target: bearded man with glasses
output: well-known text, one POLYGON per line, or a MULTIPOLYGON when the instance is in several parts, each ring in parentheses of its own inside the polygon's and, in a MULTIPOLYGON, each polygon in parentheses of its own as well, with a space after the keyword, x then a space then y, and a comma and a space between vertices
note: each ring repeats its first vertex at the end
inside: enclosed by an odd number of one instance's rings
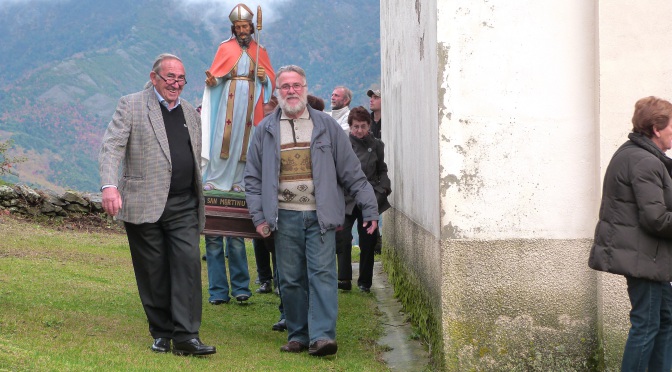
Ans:
POLYGON ((260 123, 251 143, 245 172, 246 200, 256 231, 264 238, 274 236, 280 288, 288 333, 288 342, 279 349, 283 352, 299 353, 305 351, 314 356, 334 355, 337 351, 336 322, 338 309, 335 240, 335 230, 344 224, 345 209, 344 190, 355 199, 362 211, 363 221, 368 234, 373 234, 377 229, 378 209, 373 189, 361 169, 360 162, 353 150, 347 135, 332 117, 307 105, 307 85, 305 71, 298 66, 290 65, 279 69, 276 80, 280 110, 275 110, 260 123))

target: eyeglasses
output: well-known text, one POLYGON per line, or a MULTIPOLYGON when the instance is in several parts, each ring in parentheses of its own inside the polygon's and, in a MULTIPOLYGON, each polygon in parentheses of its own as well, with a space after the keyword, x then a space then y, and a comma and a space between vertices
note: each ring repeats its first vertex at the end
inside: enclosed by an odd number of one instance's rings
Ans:
POLYGON ((294 89, 295 92, 299 92, 303 90, 304 87, 306 87, 306 85, 304 85, 297 83, 295 83, 291 85, 289 84, 285 84, 277 88, 285 92, 289 92, 291 90, 289 89, 294 89))
POLYGON ((186 78, 177 78, 170 77, 167 79, 162 76, 158 73, 155 74, 160 77, 166 84, 171 85, 178 83, 178 85, 182 86, 187 84, 187 82, 186 78))

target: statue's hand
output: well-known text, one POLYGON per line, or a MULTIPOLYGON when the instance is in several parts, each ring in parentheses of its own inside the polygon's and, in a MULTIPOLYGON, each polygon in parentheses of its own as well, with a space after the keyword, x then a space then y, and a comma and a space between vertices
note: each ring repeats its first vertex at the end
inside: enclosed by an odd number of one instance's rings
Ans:
POLYGON ((212 87, 216 85, 217 83, 216 78, 211 74, 209 70, 208 70, 204 73, 206 74, 206 78, 205 82, 207 86, 212 87))
POLYGON ((266 76, 265 69, 261 66, 258 67, 257 76, 262 83, 265 83, 267 79, 266 80, 266 76))

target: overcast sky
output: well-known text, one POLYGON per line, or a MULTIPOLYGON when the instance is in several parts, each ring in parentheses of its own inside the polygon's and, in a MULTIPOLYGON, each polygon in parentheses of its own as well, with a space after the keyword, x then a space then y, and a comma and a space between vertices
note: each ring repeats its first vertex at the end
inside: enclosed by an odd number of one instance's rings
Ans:
MULTIPOLYGON (((228 16, 234 6, 242 2, 248 6, 255 14, 254 21, 256 25, 257 17, 257 6, 262 5, 262 26, 271 23, 275 18, 276 11, 279 5, 293 2, 294 0, 258 0, 255 2, 248 2, 237 0, 169 0, 176 11, 181 11, 188 15, 189 18, 200 18, 202 21, 213 34, 214 37, 220 37, 224 38, 231 35, 220 35, 222 30, 228 30, 230 24, 228 16)), ((4 5, 22 3, 50 3, 76 1, 77 0, 0 0, 0 7, 4 5)))
MULTIPOLYGON (((229 34, 221 35, 223 29, 228 30, 230 25, 228 17, 234 6, 242 2, 246 5, 255 13, 254 18, 255 26, 257 22, 257 6, 261 4, 262 10, 262 27, 272 22, 276 19, 275 14, 279 5, 293 2, 295 0, 258 0, 255 2, 248 2, 237 0, 172 0, 173 6, 177 9, 183 11, 191 17, 197 16, 200 13, 202 21, 212 33, 214 37, 228 38, 229 34)), ((14 1, 32 1, 30 0, 11 0, 14 1)), ((43 1, 41 0, 32 0, 35 1, 43 1)), ((1 2, 6 0, 0 0, 1 2)))

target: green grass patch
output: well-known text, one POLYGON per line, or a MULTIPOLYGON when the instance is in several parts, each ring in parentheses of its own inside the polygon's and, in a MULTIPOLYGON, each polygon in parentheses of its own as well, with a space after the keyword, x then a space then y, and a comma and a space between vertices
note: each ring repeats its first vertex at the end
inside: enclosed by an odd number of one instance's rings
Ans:
MULTIPOLYGON (((207 272, 205 262, 202 268, 203 292, 203 319, 200 336, 204 342, 217 347, 217 354, 207 357, 179 357, 152 353, 149 349, 152 340, 137 292, 126 235, 58 231, 0 216, 0 341, 0 370, 93 371, 209 370, 242 371, 386 371, 387 367, 379 361, 384 348, 375 343, 382 331, 373 296, 355 291, 339 293, 339 315, 337 329, 338 353, 335 357, 317 358, 304 354, 279 353, 279 347, 286 342, 287 333, 271 332, 271 325, 277 321, 279 298, 273 294, 254 294, 246 305, 230 304, 215 306, 207 304, 207 272)), ((258 286, 253 284, 256 274, 253 248, 248 240, 247 251, 253 293, 258 286)))

